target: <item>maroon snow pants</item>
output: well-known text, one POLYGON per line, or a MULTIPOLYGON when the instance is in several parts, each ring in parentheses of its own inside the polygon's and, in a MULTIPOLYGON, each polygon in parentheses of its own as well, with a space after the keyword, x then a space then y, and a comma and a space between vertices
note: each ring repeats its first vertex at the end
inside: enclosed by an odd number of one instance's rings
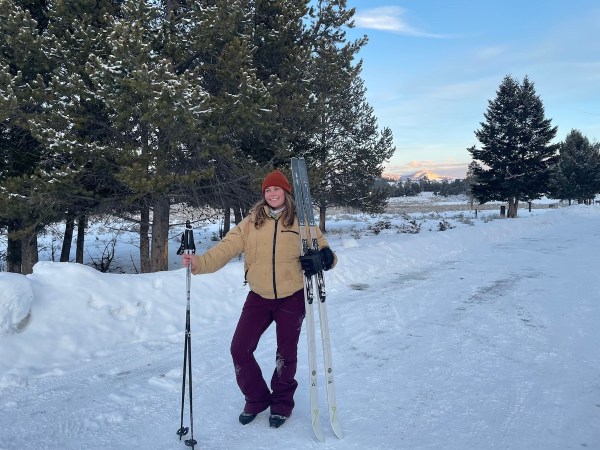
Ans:
POLYGON ((264 298, 251 291, 247 297, 231 343, 231 353, 234 365, 237 383, 245 397, 244 412, 256 414, 271 407, 271 413, 290 417, 294 404, 293 396, 298 384, 295 378, 297 363, 297 349, 302 323, 305 315, 304 292, 301 290, 288 297, 273 300, 264 298), (276 325, 277 349, 276 354, 276 366, 271 379, 271 390, 268 388, 254 354, 261 337, 266 330, 274 321, 276 325))

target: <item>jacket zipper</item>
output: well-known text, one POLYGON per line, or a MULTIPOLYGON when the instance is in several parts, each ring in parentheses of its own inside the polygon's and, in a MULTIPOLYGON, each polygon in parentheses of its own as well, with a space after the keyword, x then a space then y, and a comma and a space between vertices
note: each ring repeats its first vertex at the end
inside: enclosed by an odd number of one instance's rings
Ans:
POLYGON ((276 257, 275 259, 276 253, 277 232, 278 226, 278 222, 279 218, 275 219, 275 223, 273 239, 272 264, 273 289, 275 301, 276 300, 278 299, 277 293, 276 278, 276 270, 275 265, 276 257))

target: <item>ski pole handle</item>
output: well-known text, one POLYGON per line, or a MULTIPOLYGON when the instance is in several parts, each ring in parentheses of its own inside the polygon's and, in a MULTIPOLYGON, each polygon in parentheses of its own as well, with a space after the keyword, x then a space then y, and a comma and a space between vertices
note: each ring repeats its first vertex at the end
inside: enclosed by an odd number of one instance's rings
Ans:
POLYGON ((186 254, 195 254, 196 249, 193 234, 193 230, 191 224, 188 219, 186 222, 186 227, 183 234, 182 241, 182 245, 181 250, 186 254))
POLYGON ((185 229, 181 237, 181 243, 179 248, 177 252, 178 255, 182 255, 184 266, 191 268, 192 264, 192 257, 186 256, 184 255, 191 255, 195 254, 196 249, 193 234, 193 230, 189 220, 187 220, 185 229))

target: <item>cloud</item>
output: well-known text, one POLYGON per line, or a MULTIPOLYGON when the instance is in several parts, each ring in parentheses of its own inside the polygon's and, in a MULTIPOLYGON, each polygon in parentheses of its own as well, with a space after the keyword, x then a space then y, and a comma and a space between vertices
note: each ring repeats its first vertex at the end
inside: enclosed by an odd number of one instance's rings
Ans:
POLYGON ((357 27, 384 31, 388 31, 417 37, 444 38, 445 36, 437 34, 429 33, 419 30, 411 26, 404 20, 403 16, 405 9, 395 6, 370 9, 355 13, 355 23, 357 27))

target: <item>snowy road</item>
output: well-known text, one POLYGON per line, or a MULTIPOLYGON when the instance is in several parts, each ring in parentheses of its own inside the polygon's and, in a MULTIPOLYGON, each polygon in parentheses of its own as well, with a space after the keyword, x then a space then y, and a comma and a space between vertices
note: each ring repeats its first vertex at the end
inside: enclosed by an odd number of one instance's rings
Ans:
MULTIPOLYGON (((308 417, 305 335, 301 341, 295 415, 279 430, 269 429, 266 413, 245 428, 236 422, 243 403, 233 377, 228 348, 244 293, 235 292, 234 309, 213 321, 204 319, 192 323, 194 383, 194 435, 201 449, 544 449, 600 449, 600 276, 600 213, 575 207, 515 221, 506 220, 436 233, 408 236, 391 233, 352 242, 331 241, 339 249, 340 265, 328 275, 329 313, 339 405, 345 437, 341 442, 326 428, 326 444, 314 441, 308 417)), ((96 351, 80 362, 51 365, 28 376, 4 374, 0 388, 0 450, 45 449, 184 449, 175 433, 179 425, 183 335, 174 333, 163 340, 155 337, 96 351)), ((273 367, 274 333, 269 329, 256 354, 268 377, 273 367)), ((222 292, 214 292, 210 299, 194 298, 194 302, 218 302, 222 292)), ((195 276, 193 288, 196 294, 205 279, 195 276)))

